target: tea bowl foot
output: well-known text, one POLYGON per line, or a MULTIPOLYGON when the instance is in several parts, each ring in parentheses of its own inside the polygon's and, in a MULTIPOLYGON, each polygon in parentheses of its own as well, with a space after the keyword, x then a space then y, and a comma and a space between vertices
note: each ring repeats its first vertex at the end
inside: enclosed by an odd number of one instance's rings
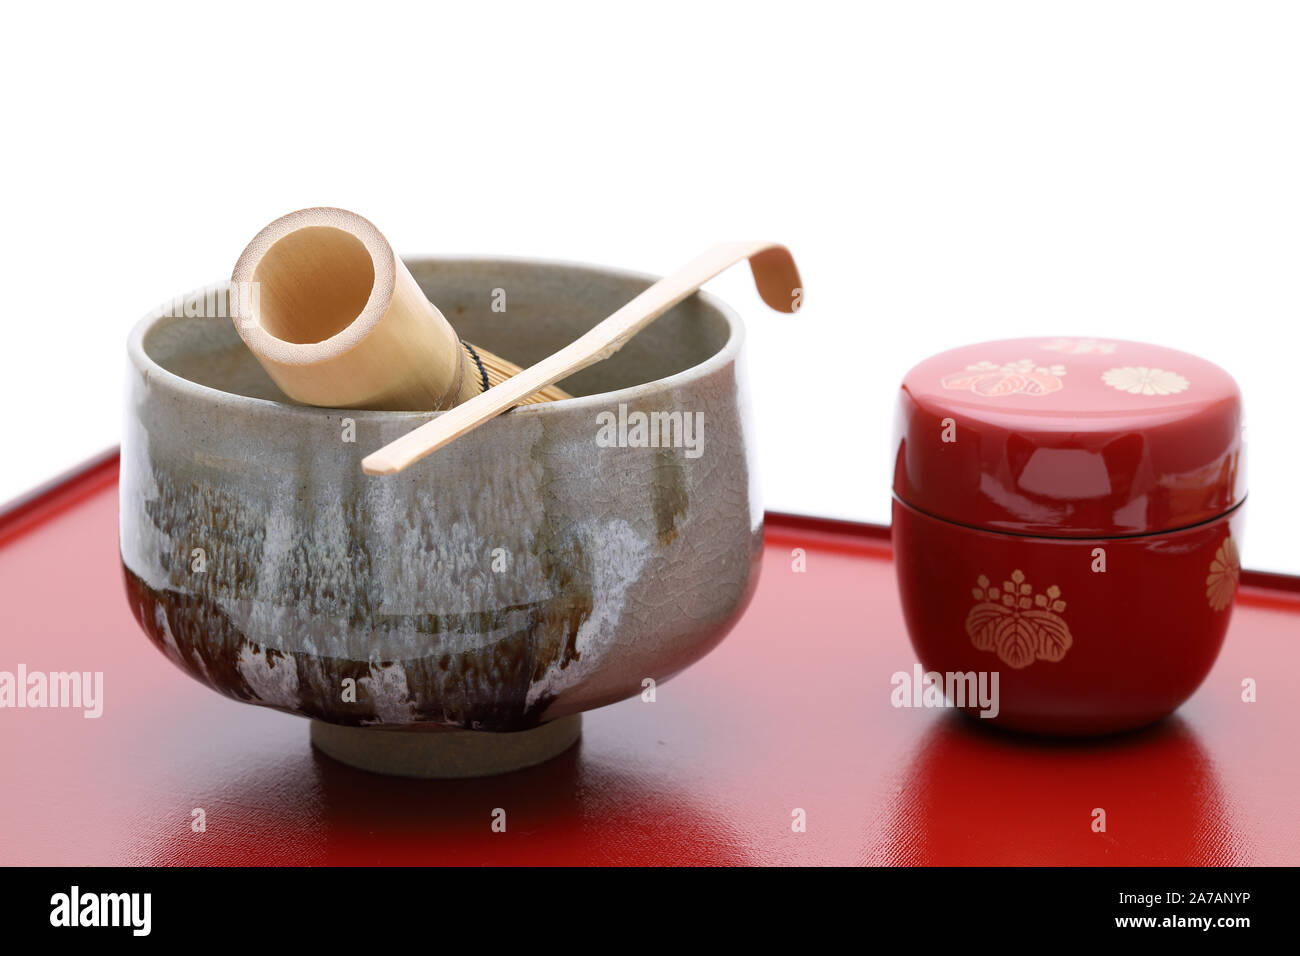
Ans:
POLYGON ((450 730, 399 730, 335 725, 315 720, 311 720, 311 744, 324 754, 350 766, 380 774, 420 778, 464 778, 501 774, 542 763, 559 755, 575 743, 581 734, 581 713, 548 722, 530 730, 508 733, 450 730))

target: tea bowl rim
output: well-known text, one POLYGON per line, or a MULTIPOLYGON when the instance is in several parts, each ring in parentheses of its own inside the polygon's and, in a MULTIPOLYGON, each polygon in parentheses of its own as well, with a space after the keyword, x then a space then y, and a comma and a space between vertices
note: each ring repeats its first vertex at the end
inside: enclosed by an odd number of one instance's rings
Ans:
MULTIPOLYGON (((417 410, 391 410, 313 406, 249 396, 196 382, 162 366, 144 350, 144 337, 168 323, 187 318, 168 313, 177 297, 182 301, 229 287, 227 282, 219 281, 184 292, 143 315, 133 326, 127 340, 127 356, 134 370, 145 377, 147 387, 160 386, 203 403, 253 410, 259 409, 284 415, 314 417, 344 414, 362 421, 427 421, 440 415, 443 411, 417 410)), ((740 315, 720 297, 701 289, 694 294, 726 322, 728 335, 720 348, 705 359, 671 375, 617 389, 548 402, 517 406, 510 411, 510 416, 547 416, 598 408, 667 392, 706 378, 736 362, 745 341, 745 330, 740 315)), ((539 266, 556 272, 571 271, 601 274, 610 278, 652 283, 661 278, 651 273, 573 260, 516 256, 470 255, 422 255, 399 258, 417 275, 427 265, 474 265, 539 266)), ((203 320, 233 322, 229 318, 203 320)), ((479 427, 492 427, 494 421, 479 427)))

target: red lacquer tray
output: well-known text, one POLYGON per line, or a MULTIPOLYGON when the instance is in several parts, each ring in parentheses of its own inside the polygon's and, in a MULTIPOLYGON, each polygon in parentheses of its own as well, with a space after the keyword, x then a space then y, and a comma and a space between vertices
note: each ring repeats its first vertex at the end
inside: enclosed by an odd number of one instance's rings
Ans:
POLYGON ((1295 760, 1300 729, 1300 580, 1248 572, 1225 648, 1210 678, 1175 717, 1146 732, 1101 742, 1047 743, 992 732, 945 711, 892 708, 890 677, 916 662, 900 618, 886 529, 769 514, 764 574, 755 599, 737 629, 708 658, 658 689, 656 702, 627 701, 587 714, 581 744, 550 764, 491 779, 449 783, 376 777, 335 763, 309 748, 308 721, 224 699, 181 674, 140 633, 123 596, 117 549, 116 455, 109 455, 0 516, 0 671, 104 671, 104 714, 88 720, 77 710, 0 709, 0 864, 374 864, 465 863, 722 864, 1300 864, 1300 773, 1295 760), (1256 680, 1258 702, 1242 702, 1242 680, 1256 680), (791 569, 794 548, 806 551, 806 572, 791 569), (506 810, 506 833, 490 827, 497 807, 506 810), (190 828, 196 807, 206 814, 206 833, 190 828), (1106 832, 1092 829, 1097 807, 1106 811, 1106 832), (806 832, 792 829, 796 809, 806 815, 806 832))

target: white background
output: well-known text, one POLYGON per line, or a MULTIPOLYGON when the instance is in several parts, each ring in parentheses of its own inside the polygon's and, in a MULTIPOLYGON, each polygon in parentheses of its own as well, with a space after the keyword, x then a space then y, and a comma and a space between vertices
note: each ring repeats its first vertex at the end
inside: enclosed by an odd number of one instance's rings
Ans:
POLYGON ((228 276, 238 252, 265 223, 299 206, 350 207, 374 221, 402 253, 494 253, 588 260, 662 274, 717 240, 767 237, 788 243, 803 269, 806 308, 794 318, 765 310, 742 268, 709 286, 741 311, 749 326, 762 473, 768 507, 887 522, 891 410, 898 379, 920 357, 964 342, 1023 334, 1139 338, 1214 358, 1237 377, 1247 395, 1252 495, 1246 564, 1299 573, 1295 421, 1300 393, 1300 8, 1262 3, 1084 3, 666 4, 397 5, 371 1, 343 4, 11 5, 6 11, 3 98, 3 442, 0 501, 10 498, 118 440, 126 332, 139 316, 172 295, 228 276))

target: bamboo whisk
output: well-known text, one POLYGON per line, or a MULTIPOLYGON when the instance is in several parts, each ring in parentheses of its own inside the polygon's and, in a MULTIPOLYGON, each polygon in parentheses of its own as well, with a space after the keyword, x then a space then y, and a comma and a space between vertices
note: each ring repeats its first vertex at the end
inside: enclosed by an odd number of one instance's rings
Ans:
MULTIPOLYGON (((516 375, 521 368, 492 353, 462 342, 444 316, 426 297, 384 237, 367 219, 343 209, 318 207, 292 212, 264 228, 242 253, 232 273, 231 311, 238 333, 273 380, 292 400, 316 406, 401 410, 444 410, 459 404, 516 375)), ((522 398, 520 403, 546 402, 571 397, 553 385, 522 398)))

